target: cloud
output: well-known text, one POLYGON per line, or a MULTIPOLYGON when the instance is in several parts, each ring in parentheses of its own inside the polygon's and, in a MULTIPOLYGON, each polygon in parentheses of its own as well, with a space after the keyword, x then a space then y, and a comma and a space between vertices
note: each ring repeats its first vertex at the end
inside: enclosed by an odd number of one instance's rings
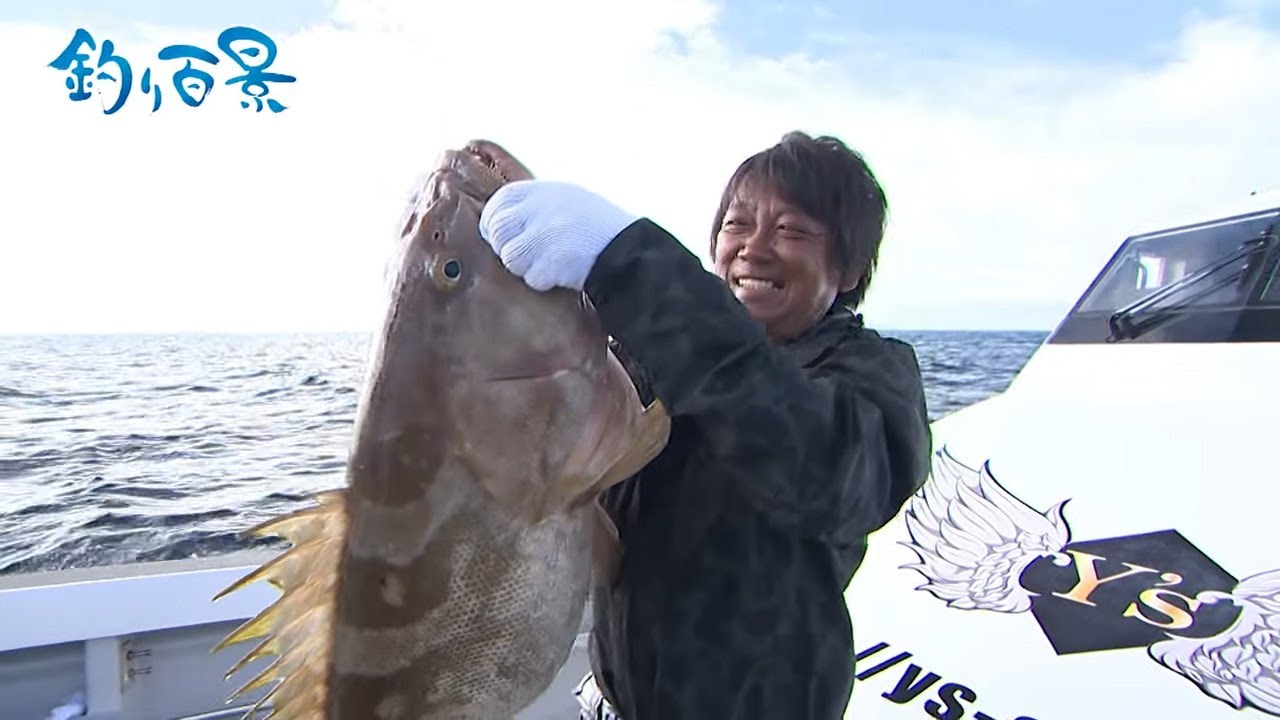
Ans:
MULTIPOLYGON (((1122 239, 1164 213, 1280 184, 1280 149, 1273 130, 1280 97, 1269 84, 1280 68, 1280 37, 1241 16, 1190 21, 1169 60, 1159 66, 1071 65, 976 48, 940 55, 894 39, 827 33, 821 57, 748 55, 717 32, 720 9, 706 1, 415 3, 340 0, 331 21, 274 37, 281 49, 274 68, 299 79, 273 91, 291 109, 277 116, 243 111, 236 102, 228 59, 213 70, 219 86, 199 110, 179 105, 167 81, 177 62, 165 63, 164 105, 156 114, 136 86, 124 112, 107 118, 96 101, 70 103, 59 72, 43 66, 65 46, 75 28, 0 24, 0 67, 7 68, 6 132, 0 136, 0 197, 6 198, 0 267, 0 332, 368 329, 380 313, 382 269, 410 185, 443 148, 480 135, 505 143, 543 176, 575 180, 661 221, 704 258, 710 218, 722 185, 739 161, 794 128, 837 134, 864 152, 888 189, 892 221, 866 312, 881 327, 1051 327, 1122 239)), ((222 27, 86 26, 140 66, 164 44, 183 41, 211 48, 222 27)))

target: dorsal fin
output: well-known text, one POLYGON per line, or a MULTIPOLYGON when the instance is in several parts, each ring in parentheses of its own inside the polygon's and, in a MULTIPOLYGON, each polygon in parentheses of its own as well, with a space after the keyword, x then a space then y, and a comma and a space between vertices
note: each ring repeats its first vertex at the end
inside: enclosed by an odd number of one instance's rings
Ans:
POLYGON ((262 641, 226 673, 228 679, 254 660, 274 654, 278 658, 268 667, 235 691, 227 702, 275 681, 279 682, 242 717, 251 718, 264 703, 273 702, 274 708, 268 717, 286 720, 323 719, 328 693, 328 673, 332 652, 332 625, 341 552, 348 522, 345 490, 334 490, 314 496, 319 504, 263 523, 244 532, 251 537, 277 536, 289 542, 292 547, 245 576, 215 596, 216 600, 261 579, 282 591, 279 600, 242 625, 213 648, 214 653, 232 644, 263 637, 262 641))

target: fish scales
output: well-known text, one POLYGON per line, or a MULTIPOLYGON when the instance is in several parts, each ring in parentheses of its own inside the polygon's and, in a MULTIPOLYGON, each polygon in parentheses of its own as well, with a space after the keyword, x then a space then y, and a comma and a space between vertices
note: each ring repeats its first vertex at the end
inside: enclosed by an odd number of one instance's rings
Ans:
POLYGON ((279 600, 235 631, 214 649, 258 638, 259 644, 228 672, 228 678, 262 657, 275 660, 234 693, 233 698, 267 687, 258 704, 271 709, 268 717, 316 720, 505 720, 529 705, 548 687, 572 650, 591 585, 611 581, 621 551, 615 530, 597 501, 601 492, 639 470, 662 450, 671 423, 660 401, 644 407, 583 293, 560 289, 538 292, 507 271, 478 232, 479 216, 486 200, 504 183, 533 177, 526 167, 496 143, 475 140, 462 149, 446 151, 410 200, 394 258, 385 323, 376 337, 358 409, 345 486, 317 495, 315 505, 249 529, 249 536, 282 536, 292 547, 220 593, 218 597, 261 579, 281 590, 279 600))

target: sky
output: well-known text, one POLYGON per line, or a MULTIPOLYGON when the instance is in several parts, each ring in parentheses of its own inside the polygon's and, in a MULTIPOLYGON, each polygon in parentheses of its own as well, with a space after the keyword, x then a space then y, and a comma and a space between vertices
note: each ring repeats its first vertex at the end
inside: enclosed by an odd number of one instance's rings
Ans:
POLYGON ((892 2, 733 0, 478 0, 472 3, 397 0, 207 0, 7 0, 0 4, 0 82, 5 120, 0 139, 0 333, 369 331, 378 325, 385 301, 383 275, 408 193, 442 150, 481 136, 503 143, 542 177, 574 181, 666 226, 706 262, 709 225, 722 186, 739 162, 794 129, 837 135, 864 154, 885 187, 890 206, 889 226, 864 312, 872 327, 899 329, 1052 329, 1127 235, 1168 225, 1168 216, 1280 186, 1280 0, 1135 0, 1131 2, 1021 0, 892 2), (112 46, 135 69, 130 94, 119 113, 105 115, 117 86, 101 80, 98 97, 72 103, 63 71, 49 67, 79 27, 112 46), (241 108, 234 62, 216 46, 220 31, 241 24, 263 30, 278 46, 272 70, 297 78, 270 91, 287 109, 279 113, 241 108), (159 48, 176 43, 201 46, 218 55, 213 90, 199 108, 182 104, 170 80, 183 61, 156 59, 159 48), (148 66, 162 97, 158 111, 139 85, 148 66))

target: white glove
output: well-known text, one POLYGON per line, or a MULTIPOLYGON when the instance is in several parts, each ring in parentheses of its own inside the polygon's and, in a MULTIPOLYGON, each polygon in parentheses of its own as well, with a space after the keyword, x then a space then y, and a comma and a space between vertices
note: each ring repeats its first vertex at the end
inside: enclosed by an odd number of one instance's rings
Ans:
POLYGON ((598 195, 576 185, 559 181, 530 180, 509 183, 498 190, 483 207, 479 228, 481 236, 489 243, 509 271, 522 278, 532 289, 544 291, 556 286, 581 290, 598 256, 615 237, 638 218, 598 195))

